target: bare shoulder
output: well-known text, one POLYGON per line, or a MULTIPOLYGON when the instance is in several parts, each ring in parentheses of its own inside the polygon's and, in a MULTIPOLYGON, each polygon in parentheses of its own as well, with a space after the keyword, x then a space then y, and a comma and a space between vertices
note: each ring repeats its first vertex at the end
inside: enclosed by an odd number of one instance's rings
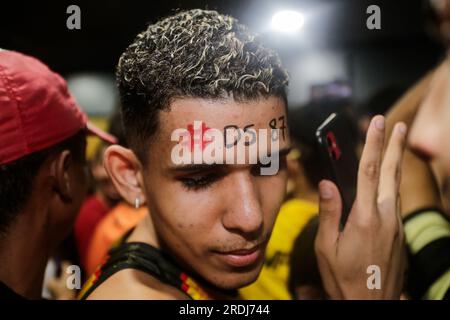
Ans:
POLYGON ((87 299, 90 300, 171 300, 190 299, 179 290, 165 284, 153 277, 141 271, 133 269, 127 269, 120 271, 110 277, 91 293, 87 299))

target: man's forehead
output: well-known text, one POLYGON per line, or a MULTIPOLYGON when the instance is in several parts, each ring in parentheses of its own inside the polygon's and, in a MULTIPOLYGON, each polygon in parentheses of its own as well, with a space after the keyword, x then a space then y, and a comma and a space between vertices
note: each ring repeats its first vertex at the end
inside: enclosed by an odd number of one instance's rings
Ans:
POLYGON ((154 146, 154 151, 150 155, 158 156, 158 161, 161 165, 165 163, 170 168, 180 165, 206 163, 246 164, 255 161, 265 154, 273 154, 272 159, 279 153, 288 150, 290 145, 287 126, 286 109, 283 98, 270 97, 244 102, 237 102, 232 99, 213 100, 189 98, 176 100, 171 105, 170 110, 160 112, 159 126, 154 146))
POLYGON ((278 97, 271 96, 267 98, 261 98, 253 100, 241 102, 236 101, 231 98, 219 99, 188 98, 178 99, 172 102, 169 110, 160 113, 160 133, 170 134, 174 129, 181 128, 187 129, 187 125, 191 124, 195 121, 201 121, 211 128, 222 130, 227 126, 234 125, 240 127, 244 127, 252 124, 256 128, 268 128, 272 119, 285 116, 285 108, 283 100, 278 97))

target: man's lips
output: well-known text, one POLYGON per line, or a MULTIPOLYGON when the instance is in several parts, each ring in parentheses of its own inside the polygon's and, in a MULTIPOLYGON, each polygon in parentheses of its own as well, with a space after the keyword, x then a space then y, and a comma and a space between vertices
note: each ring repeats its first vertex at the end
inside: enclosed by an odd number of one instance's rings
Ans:
POLYGON ((256 262, 260 258, 264 251, 264 247, 263 243, 252 247, 248 249, 240 249, 229 251, 214 251, 220 259, 227 264, 233 267, 244 267, 252 264, 256 262))

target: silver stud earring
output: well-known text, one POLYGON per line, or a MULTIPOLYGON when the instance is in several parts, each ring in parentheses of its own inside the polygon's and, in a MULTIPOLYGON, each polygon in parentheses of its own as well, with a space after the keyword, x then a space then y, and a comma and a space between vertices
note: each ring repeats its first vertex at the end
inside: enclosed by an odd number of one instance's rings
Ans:
POLYGON ((140 199, 137 197, 135 200, 135 209, 139 209, 140 207, 140 199))

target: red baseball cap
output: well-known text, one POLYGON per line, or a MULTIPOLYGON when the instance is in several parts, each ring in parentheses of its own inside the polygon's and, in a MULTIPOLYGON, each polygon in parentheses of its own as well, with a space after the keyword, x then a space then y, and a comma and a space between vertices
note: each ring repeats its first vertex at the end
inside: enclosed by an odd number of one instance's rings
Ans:
POLYGON ((0 164, 8 163, 30 154, 53 146, 71 137, 81 130, 86 129, 87 133, 95 135, 109 143, 116 143, 116 138, 96 127, 87 121, 87 116, 78 105, 68 90, 65 80, 37 59, 17 52, 0 49, 0 164))

